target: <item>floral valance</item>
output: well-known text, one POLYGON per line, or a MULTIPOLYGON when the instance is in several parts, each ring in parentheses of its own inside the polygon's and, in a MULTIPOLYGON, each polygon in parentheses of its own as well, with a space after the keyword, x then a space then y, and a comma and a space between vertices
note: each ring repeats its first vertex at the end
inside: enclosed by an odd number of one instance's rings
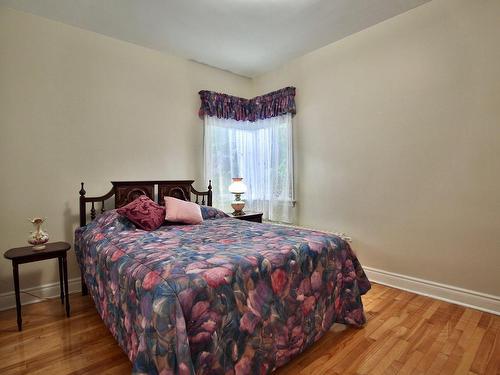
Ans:
POLYGON ((295 87, 288 87, 260 96, 250 99, 241 98, 221 93, 203 90, 199 92, 201 100, 201 106, 199 112, 199 117, 209 116, 228 119, 233 119, 239 121, 254 121, 283 115, 289 113, 296 114, 295 95, 295 87))

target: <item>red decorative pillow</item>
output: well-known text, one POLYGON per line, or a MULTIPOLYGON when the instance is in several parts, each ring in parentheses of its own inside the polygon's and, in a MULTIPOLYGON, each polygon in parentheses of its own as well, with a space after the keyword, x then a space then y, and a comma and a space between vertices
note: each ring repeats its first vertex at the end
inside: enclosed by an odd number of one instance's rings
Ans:
POLYGON ((117 212, 121 215, 125 216, 139 228, 147 231, 151 231, 159 228, 163 223, 165 215, 165 208, 157 204, 145 195, 141 195, 130 203, 118 209, 117 212))

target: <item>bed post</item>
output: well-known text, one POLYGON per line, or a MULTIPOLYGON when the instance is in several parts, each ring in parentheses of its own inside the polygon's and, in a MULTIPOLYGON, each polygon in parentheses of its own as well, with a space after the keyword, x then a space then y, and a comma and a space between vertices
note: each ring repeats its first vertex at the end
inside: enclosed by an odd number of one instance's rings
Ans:
POLYGON ((211 180, 209 180, 208 191, 207 201, 207 205, 211 207, 212 205, 212 189, 211 180))
MULTIPOLYGON (((84 184, 85 183, 81 182, 81 188, 79 192, 80 198, 79 197, 80 209, 80 227, 85 226, 86 224, 86 209, 85 196, 86 192, 84 189, 84 184)), ((82 296, 84 296, 88 294, 88 289, 85 282, 83 274, 82 268, 80 268, 81 276, 81 290, 82 296)))
POLYGON ((84 189, 84 184, 85 183, 81 182, 81 188, 79 192, 80 198, 79 203, 80 201, 80 227, 85 226, 86 224, 85 196, 86 192, 84 189))

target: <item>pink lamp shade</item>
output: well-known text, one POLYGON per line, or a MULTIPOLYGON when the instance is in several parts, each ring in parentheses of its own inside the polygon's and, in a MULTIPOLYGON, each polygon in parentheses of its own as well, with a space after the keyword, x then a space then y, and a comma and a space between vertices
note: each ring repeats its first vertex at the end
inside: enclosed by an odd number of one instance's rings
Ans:
POLYGON ((242 194, 246 192, 247 191, 247 187, 246 186, 243 182, 243 178, 239 177, 235 177, 237 178, 232 178, 232 182, 229 187, 229 192, 233 193, 234 194, 242 194))

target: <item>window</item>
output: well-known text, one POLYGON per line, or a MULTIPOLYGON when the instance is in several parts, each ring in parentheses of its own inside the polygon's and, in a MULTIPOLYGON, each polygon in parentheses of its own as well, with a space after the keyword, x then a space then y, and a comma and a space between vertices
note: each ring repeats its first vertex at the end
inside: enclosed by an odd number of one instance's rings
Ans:
POLYGON ((239 121, 208 116, 204 116, 205 130, 204 142, 205 164, 205 177, 212 180, 213 189, 213 202, 214 206, 227 210, 234 197, 227 189, 233 177, 242 177, 248 189, 243 198, 246 202, 245 210, 262 211, 265 219, 283 222, 292 222, 293 192, 293 168, 292 115, 289 113, 284 115, 256 121, 239 121))

